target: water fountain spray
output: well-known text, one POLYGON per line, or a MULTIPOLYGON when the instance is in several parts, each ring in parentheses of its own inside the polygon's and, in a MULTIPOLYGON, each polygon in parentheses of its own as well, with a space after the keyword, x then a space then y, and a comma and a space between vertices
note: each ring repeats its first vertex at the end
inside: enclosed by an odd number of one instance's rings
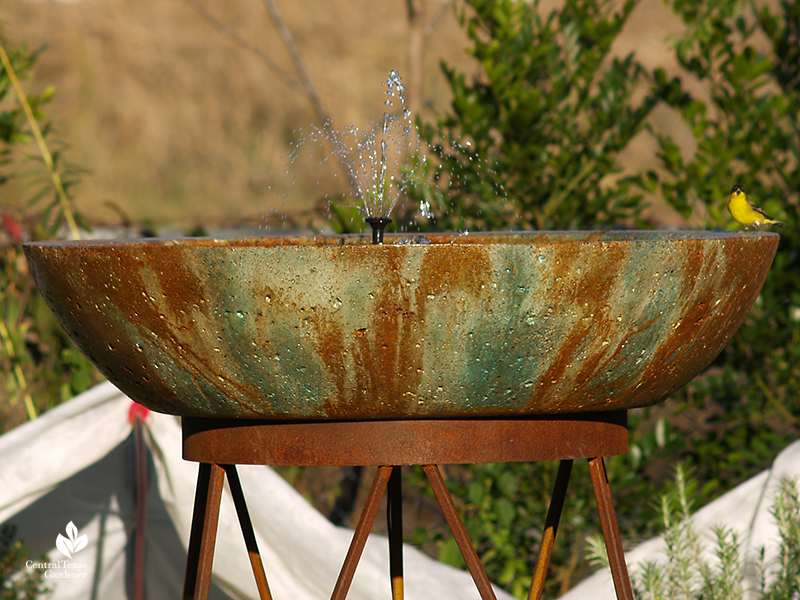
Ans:
MULTIPOLYGON (((366 178, 372 182, 368 187, 372 193, 362 193, 368 213, 373 209, 384 209, 387 216, 368 216, 365 220, 372 228, 372 244, 383 244, 385 227, 393 220, 388 217, 397 199, 396 195, 392 198, 390 192, 390 182, 395 182, 395 176, 387 177, 387 169, 389 145, 387 141, 394 134, 399 135, 399 141, 395 139, 393 145, 399 146, 401 156, 407 151, 411 136, 410 111, 405 103, 405 88, 398 72, 391 70, 388 80, 383 84, 387 86, 387 106, 392 106, 395 89, 400 102, 402 119, 408 122, 395 133, 394 128, 401 116, 385 113, 382 123, 380 136, 373 135, 362 147, 367 155, 370 167, 367 171, 371 177, 366 178), (379 147, 374 143, 379 139, 379 147)), ((365 158, 362 154, 361 159, 363 164, 365 158)))

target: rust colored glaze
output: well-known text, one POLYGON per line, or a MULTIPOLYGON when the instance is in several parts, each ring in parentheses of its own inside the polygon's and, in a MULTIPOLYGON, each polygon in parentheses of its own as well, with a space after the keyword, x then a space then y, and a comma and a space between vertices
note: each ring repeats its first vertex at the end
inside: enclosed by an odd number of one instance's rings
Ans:
POLYGON ((406 257, 406 246, 383 247, 376 256, 377 260, 364 260, 352 264, 354 271, 369 266, 365 276, 385 282, 374 292, 370 292, 374 299, 371 326, 353 331, 353 343, 355 384, 351 402, 339 407, 336 397, 330 400, 328 409, 334 416, 343 411, 347 413, 354 407, 372 407, 374 413, 364 415, 368 418, 380 418, 386 415, 408 415, 411 409, 407 404, 405 390, 418 388, 421 372, 421 351, 415 344, 403 343, 414 338, 414 320, 411 315, 413 309, 402 276, 401 266, 406 257), (371 399, 383 398, 379 405, 372 405, 371 399))
POLYGON ((406 235, 386 235, 384 245, 372 246, 368 235, 264 238, 226 241, 201 239, 27 243, 25 248, 37 285, 66 332, 107 377, 133 399, 154 410, 191 417, 321 420, 467 418, 621 410, 658 403, 704 369, 723 348, 745 317, 759 293, 777 248, 778 235, 759 232, 650 232, 626 231, 406 235))

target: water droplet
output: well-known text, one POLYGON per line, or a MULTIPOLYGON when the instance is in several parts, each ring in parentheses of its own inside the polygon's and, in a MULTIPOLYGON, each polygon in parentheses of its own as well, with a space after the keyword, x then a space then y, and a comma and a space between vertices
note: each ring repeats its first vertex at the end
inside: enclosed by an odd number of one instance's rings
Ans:
POLYGON ((428 219, 434 219, 434 214, 431 207, 430 202, 426 200, 420 200, 419 210, 422 216, 428 219))

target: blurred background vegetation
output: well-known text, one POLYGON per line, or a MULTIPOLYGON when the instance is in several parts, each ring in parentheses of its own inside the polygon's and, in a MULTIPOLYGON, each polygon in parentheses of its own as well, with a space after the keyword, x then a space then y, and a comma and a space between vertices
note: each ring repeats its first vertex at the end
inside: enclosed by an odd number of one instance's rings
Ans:
MULTIPOLYGON (((112 224, 143 231, 177 224, 185 229, 223 224, 278 229, 286 224, 360 231, 342 176, 316 156, 299 156, 293 185, 283 179, 284 161, 310 126, 333 114, 335 127, 376 121, 384 111, 382 82, 391 68, 402 68, 428 154, 416 160, 418 177, 393 217, 406 228, 423 230, 578 229, 621 227, 734 228, 724 205, 733 183, 742 183, 767 212, 786 223, 776 260, 762 293, 742 329, 707 371, 663 405, 631 413, 631 452, 607 463, 625 542, 631 546, 659 529, 655 499, 668 487, 675 464, 687 463, 700 483, 695 498, 699 506, 765 468, 800 431, 800 270, 798 253, 800 128, 800 9, 795 2, 568 0, 529 3, 505 0, 289 3, 262 3, 175 0, 167 3, 77 2, 68 4, 14 0, 3 5, 3 43, 54 160, 45 161, 6 68, 0 75, 0 208, 3 212, 0 343, 0 424, 5 430, 92 385, 99 377, 60 332, 29 279, 19 242, 55 235, 71 213, 84 229, 112 224), (433 219, 419 216, 419 202, 431 203, 433 219), (328 214, 329 198, 344 197, 328 214)), ((557 464, 447 467, 448 481, 491 577, 519 597, 526 595, 557 464)), ((552 563, 548 594, 558 595, 588 573, 586 538, 598 529, 586 464, 576 464, 552 563)), ((319 507, 347 524, 358 511, 365 473, 294 469, 283 473, 319 507)), ((433 554, 456 565, 461 561, 418 471, 408 469, 405 488, 415 540, 433 554)))

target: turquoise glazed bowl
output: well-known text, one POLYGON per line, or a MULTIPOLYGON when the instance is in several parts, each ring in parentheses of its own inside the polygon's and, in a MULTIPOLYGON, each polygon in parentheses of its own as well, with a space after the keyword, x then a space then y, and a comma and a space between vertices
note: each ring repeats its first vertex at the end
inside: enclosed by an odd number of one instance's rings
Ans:
POLYGON ((274 237, 239 240, 195 239, 26 243, 25 252, 38 287, 63 328, 101 372, 131 398, 153 410, 184 416, 289 420, 330 420, 499 417, 629 409, 659 403, 705 369, 726 345, 756 300, 778 246, 777 234, 756 232, 595 231, 469 234, 387 235, 384 245, 371 245, 367 236, 274 237))

